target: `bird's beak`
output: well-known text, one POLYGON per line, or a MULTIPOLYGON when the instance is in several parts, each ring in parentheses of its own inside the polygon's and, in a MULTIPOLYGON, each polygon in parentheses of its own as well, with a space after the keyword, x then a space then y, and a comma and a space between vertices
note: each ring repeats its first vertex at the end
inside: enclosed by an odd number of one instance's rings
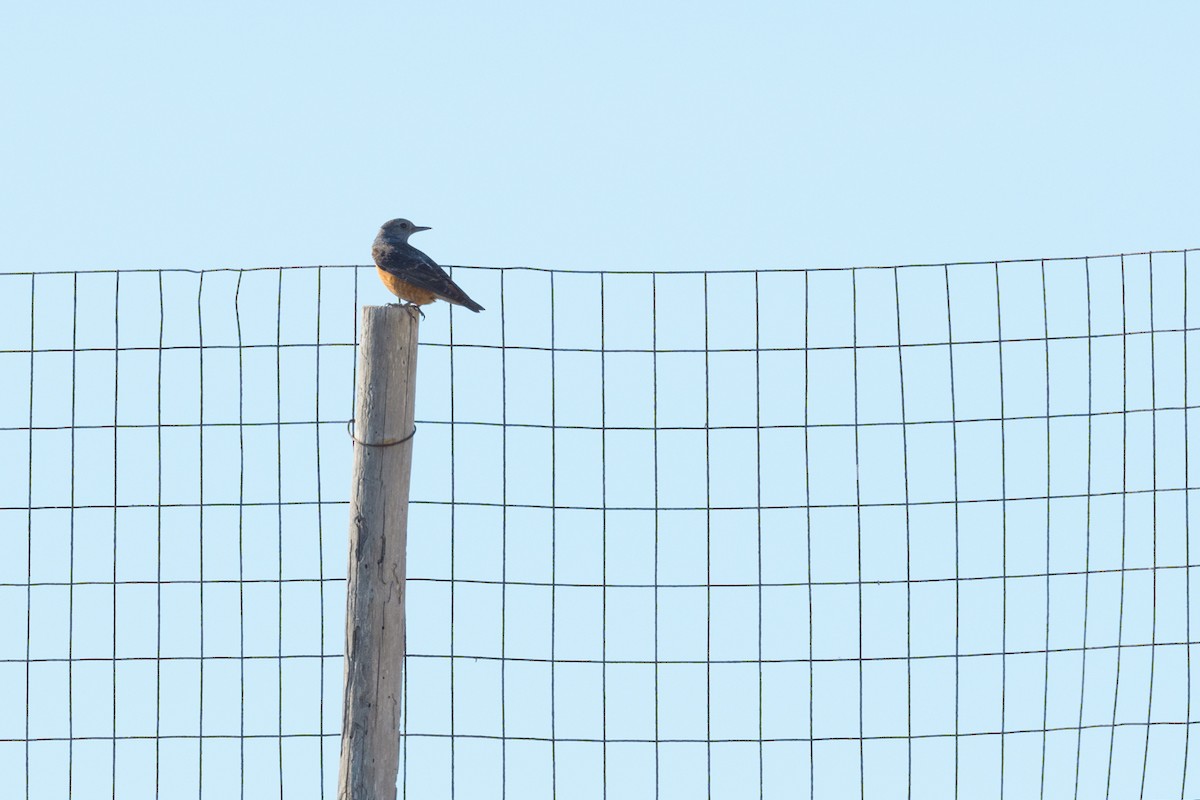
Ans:
POLYGON ((420 226, 416 226, 414 225, 413 231, 416 232, 424 231, 432 229, 430 227, 420 226))

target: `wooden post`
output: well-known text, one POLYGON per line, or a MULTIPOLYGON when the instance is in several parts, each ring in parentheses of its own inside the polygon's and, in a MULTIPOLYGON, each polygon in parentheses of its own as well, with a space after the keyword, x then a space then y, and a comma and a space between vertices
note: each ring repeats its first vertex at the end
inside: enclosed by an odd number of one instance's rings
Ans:
POLYGON ((411 306, 364 306, 355 405, 353 478, 351 487, 343 716, 338 799, 343 800, 395 800, 397 785, 401 683, 405 631, 404 602, 406 532, 414 425, 415 381, 419 315, 411 306))

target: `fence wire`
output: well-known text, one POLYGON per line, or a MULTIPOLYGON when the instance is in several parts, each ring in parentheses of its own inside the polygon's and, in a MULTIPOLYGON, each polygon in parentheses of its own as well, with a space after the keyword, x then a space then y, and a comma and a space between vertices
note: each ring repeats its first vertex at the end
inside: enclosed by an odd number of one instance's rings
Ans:
MULTIPOLYGON (((1200 289, 1187 271, 1195 250, 1071 259, 828 270, 594 273, 457 267, 455 278, 489 309, 478 316, 436 305, 422 322, 408 563, 408 624, 400 788, 402 797, 1005 797, 1196 797, 1192 697, 1191 491, 1192 351, 1200 289)), ((0 723, 0 795, 16 797, 336 797, 351 439, 358 305, 389 299, 366 267, 194 271, 160 270, 0 275, 0 723)))

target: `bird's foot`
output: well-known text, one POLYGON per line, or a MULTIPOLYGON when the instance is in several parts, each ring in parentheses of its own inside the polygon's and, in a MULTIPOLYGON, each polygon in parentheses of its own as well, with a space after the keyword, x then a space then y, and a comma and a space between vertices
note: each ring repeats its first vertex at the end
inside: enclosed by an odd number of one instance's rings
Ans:
POLYGON ((402 303, 398 301, 397 303, 400 307, 405 308, 415 309, 418 313, 423 320, 425 315, 419 304, 408 302, 402 303))

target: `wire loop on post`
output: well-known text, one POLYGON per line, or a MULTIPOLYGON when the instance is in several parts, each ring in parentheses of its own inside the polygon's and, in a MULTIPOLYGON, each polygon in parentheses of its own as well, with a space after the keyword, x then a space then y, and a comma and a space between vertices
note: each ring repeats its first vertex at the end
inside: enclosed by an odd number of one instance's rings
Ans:
POLYGON ((400 444, 409 441, 415 436, 416 430, 416 426, 414 425, 413 431, 408 435, 400 439, 378 443, 372 443, 366 442, 356 437, 353 430, 354 419, 347 420, 347 432, 351 439, 358 444, 369 447, 388 447, 400 444))

